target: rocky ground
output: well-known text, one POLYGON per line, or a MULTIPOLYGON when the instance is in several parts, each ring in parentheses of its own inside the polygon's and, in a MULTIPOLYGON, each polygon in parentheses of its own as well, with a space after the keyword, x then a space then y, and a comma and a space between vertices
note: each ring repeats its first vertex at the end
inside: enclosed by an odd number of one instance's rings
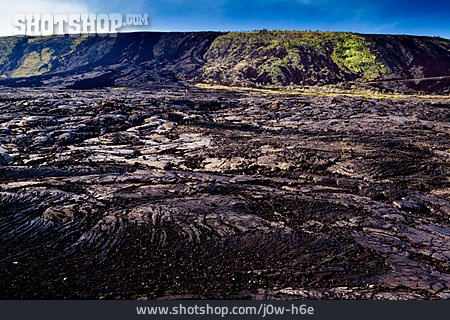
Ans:
POLYGON ((194 89, 158 88, 147 91, 61 91, 48 89, 42 90, 23 90, 1 89, 0 94, 0 298, 104 298, 108 299, 205 298, 283 299, 294 298, 344 299, 450 299, 450 99, 374 99, 353 97, 283 96, 194 89))

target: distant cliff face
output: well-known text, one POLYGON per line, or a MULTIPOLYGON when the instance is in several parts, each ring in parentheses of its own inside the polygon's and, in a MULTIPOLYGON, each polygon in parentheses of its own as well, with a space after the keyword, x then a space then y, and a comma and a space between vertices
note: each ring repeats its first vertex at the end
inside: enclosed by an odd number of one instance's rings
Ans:
POLYGON ((211 32, 191 33, 149 33, 120 34, 116 37, 79 37, 61 36, 33 38, 0 38, 0 84, 26 86, 53 85, 60 85, 72 88, 83 88, 113 86, 142 86, 148 83, 187 80, 192 79, 197 76, 204 61, 203 57, 213 41, 219 34, 211 32))
POLYGON ((202 81, 229 85, 245 85, 264 84, 287 85, 291 84, 310 85, 319 85, 361 82, 384 88, 402 91, 444 91, 450 89, 450 41, 445 39, 425 37, 378 35, 362 35, 350 33, 277 31, 260 31, 247 33, 230 33, 217 37, 205 55, 206 62, 201 71, 202 81), (440 80, 435 77, 445 77, 440 80))
POLYGON ((385 88, 406 91, 410 90, 442 92, 450 89, 450 40, 426 37, 378 35, 362 35, 350 33, 278 31, 258 31, 242 33, 191 32, 187 33, 137 33, 119 34, 116 38, 106 37, 84 37, 0 38, 0 85, 31 86, 54 85, 72 88, 83 88, 113 86, 135 86, 140 87, 153 83, 184 81, 243 86, 266 85, 309 85, 346 84, 362 82, 385 88))
POLYGON ((326 84, 352 80, 359 78, 374 79, 384 75, 389 71, 380 58, 376 49, 360 35, 345 33, 260 31, 247 33, 231 33, 221 36, 214 40, 205 57, 207 62, 203 69, 203 74, 206 80, 229 84, 247 83, 276 84, 326 84))

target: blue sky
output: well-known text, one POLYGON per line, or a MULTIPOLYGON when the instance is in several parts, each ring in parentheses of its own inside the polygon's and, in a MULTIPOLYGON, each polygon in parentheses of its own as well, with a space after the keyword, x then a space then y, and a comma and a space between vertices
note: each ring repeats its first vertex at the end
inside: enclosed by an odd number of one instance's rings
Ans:
POLYGON ((44 10, 57 13, 69 9, 75 13, 77 9, 85 11, 111 13, 115 12, 124 13, 146 13, 150 15, 150 30, 174 31, 179 30, 187 31, 198 30, 218 30, 227 31, 232 30, 279 29, 351 31, 366 33, 394 33, 439 36, 450 38, 450 0, 407 1, 401 0, 265 0, 105 0, 0 0, 0 8, 3 7, 3 15, 0 11, 0 19, 8 12, 13 11, 15 7, 20 6, 22 12, 26 8, 38 7, 44 10))
POLYGON ((98 9, 111 9, 115 6, 118 11, 128 11, 132 10, 149 13, 151 18, 151 29, 158 30, 249 30, 265 28, 269 29, 330 30, 340 30, 370 33, 402 33, 426 35, 437 35, 450 38, 450 0, 409 1, 403 0, 252 0, 189 0, 144 1, 140 0, 127 2, 116 0, 96 1, 98 9))

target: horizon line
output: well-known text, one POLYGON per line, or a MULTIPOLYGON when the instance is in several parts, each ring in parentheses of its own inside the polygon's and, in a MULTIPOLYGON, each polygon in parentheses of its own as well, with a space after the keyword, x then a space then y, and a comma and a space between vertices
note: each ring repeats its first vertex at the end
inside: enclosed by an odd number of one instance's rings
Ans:
MULTIPOLYGON (((275 32, 273 31, 286 32, 298 32, 333 33, 349 33, 365 35, 375 35, 398 36, 428 37, 429 38, 439 38, 447 40, 450 40, 450 36, 448 39, 446 36, 436 35, 432 35, 401 33, 373 33, 352 31, 338 30, 331 30, 291 29, 268 29, 262 28, 264 29, 240 30, 124 30, 115 34, 142 33, 199 33, 204 32, 231 33, 235 32, 244 33, 248 33, 262 31, 275 32)), ((82 34, 59 34, 42 36, 16 35, 1 35, 0 33, 0 38, 12 37, 23 38, 43 37, 64 36, 71 36, 75 37, 80 36, 97 36, 100 34, 94 33, 84 33, 82 34)))

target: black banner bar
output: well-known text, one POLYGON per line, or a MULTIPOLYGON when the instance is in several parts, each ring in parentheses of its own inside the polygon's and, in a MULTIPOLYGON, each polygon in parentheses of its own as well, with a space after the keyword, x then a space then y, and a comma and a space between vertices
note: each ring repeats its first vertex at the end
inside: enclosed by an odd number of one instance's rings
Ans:
POLYGON ((450 302, 442 301, 403 301, 399 302, 381 301, 0 301, 0 319, 29 320, 43 319, 48 320, 81 320, 98 319, 119 320, 150 319, 160 320, 179 319, 243 319, 247 320, 256 319, 325 319, 386 320, 393 319, 422 320, 430 318, 437 319, 446 319, 450 313, 450 302))

